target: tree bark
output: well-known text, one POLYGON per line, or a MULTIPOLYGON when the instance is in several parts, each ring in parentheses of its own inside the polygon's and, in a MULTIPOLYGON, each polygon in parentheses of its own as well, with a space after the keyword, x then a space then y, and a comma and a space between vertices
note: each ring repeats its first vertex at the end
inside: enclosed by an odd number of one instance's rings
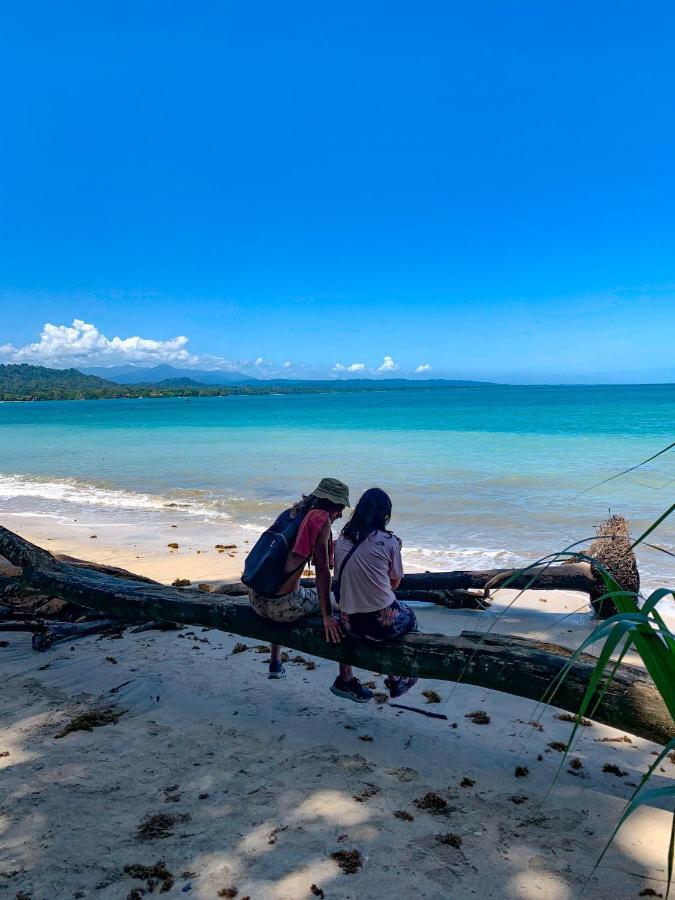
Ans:
MULTIPOLYGON (((560 646, 510 636, 464 633, 458 637, 428 634, 411 634, 390 644, 375 644, 350 638, 337 645, 325 643, 320 621, 310 618, 291 624, 279 624, 259 617, 245 601, 123 578, 104 572, 55 560, 50 554, 0 527, 0 552, 22 568, 24 582, 80 605, 99 610, 124 621, 142 622, 152 619, 211 627, 261 641, 274 642, 309 653, 376 671, 463 682, 539 701, 571 654, 560 646)), ((675 734, 675 725, 647 673, 636 667, 622 665, 594 715, 598 721, 664 744, 675 734)), ((577 661, 555 696, 555 706, 576 714, 596 660, 586 654, 577 661)))
POLYGON ((35 651, 44 652, 56 644, 67 640, 71 641, 79 638, 115 629, 119 631, 121 624, 117 619, 104 619, 93 622, 76 623, 60 622, 47 623, 36 629, 32 639, 32 647, 35 651))
MULTIPOLYGON (((463 608, 480 610, 488 608, 491 604, 478 593, 473 593, 467 590, 457 589, 399 589, 395 591, 396 598, 405 601, 415 601, 428 602, 451 609, 463 608)), ((212 593, 232 597, 248 596, 248 588, 241 581, 217 587, 212 593)), ((316 583, 314 578, 305 578, 300 580, 303 586, 314 587, 316 583)))
POLYGON ((403 576, 399 590, 438 590, 495 589, 505 583, 511 576, 515 576, 508 584, 508 588, 519 589, 531 588, 537 590, 571 590, 589 593, 594 585, 594 581, 590 564, 585 562, 578 563, 535 567, 524 572, 513 569, 502 569, 466 571, 411 573, 403 576))
MULTIPOLYGON (((558 590, 579 591, 594 596, 598 589, 598 583, 589 562, 579 562, 535 567, 524 572, 514 569, 502 569, 414 573, 405 575, 395 593, 398 599, 424 601, 451 608, 470 608, 479 609, 489 606, 488 593, 509 582, 507 586, 514 589, 558 590), (471 595, 470 590, 483 592, 483 598, 477 593, 471 595)), ((218 587, 213 593, 228 596, 240 596, 248 594, 246 586, 240 581, 218 587)), ((315 578, 302 578, 301 585, 315 588, 315 578)))

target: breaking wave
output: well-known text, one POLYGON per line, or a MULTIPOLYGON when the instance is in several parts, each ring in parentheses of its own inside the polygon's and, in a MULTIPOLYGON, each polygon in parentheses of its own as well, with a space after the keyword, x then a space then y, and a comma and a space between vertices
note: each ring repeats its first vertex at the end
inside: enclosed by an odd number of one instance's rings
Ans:
POLYGON ((229 520, 231 516, 227 506, 228 501, 212 497, 205 491, 175 491, 168 495, 160 495, 123 489, 71 478, 43 477, 27 475, 0 475, 0 500, 6 509, 9 504, 25 513, 43 514, 48 507, 51 511, 64 512, 75 506, 93 509, 107 509, 166 513, 172 511, 207 519, 229 520))

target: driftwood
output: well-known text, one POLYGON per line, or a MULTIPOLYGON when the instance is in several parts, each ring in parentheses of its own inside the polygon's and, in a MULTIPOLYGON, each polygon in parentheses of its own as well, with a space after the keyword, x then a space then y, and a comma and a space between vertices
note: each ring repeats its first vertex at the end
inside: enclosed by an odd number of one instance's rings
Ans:
POLYGON ((66 601, 26 584, 22 577, 0 577, 0 596, 4 601, 0 606, 0 622, 6 618, 18 618, 29 620, 77 621, 83 618, 101 618, 101 613, 95 613, 90 609, 66 601))
POLYGON ((403 710, 415 712, 429 718, 438 719, 447 721, 448 717, 447 715, 437 713, 403 704, 390 702, 388 706, 403 710))
MULTIPOLYGON (((375 671, 464 682, 539 701, 570 655, 570 651, 555 645, 508 636, 465 633, 457 637, 413 633, 391 644, 375 644, 350 638, 337 645, 325 643, 320 621, 309 618, 287 626, 258 617, 247 602, 202 592, 184 590, 128 579, 56 560, 50 554, 0 527, 0 552, 23 569, 23 582, 75 603, 127 621, 159 620, 206 626, 267 642, 276 642, 301 651, 375 671)), ((598 721, 664 744, 675 732, 675 725, 649 676, 640 668, 622 665, 594 715, 598 721)), ((577 661, 554 698, 556 706, 576 714, 596 660, 586 654, 577 661)))
POLYGON ((417 601, 426 602, 451 609, 465 609, 484 610, 489 608, 491 604, 482 594, 465 590, 419 590, 397 589, 395 593, 398 600, 405 601, 417 601))
POLYGON ((442 590, 495 589, 508 579, 515 575, 508 588, 521 589, 531 587, 538 590, 570 590, 590 593, 594 583, 590 564, 585 562, 571 564, 546 566, 529 569, 518 575, 518 570, 510 569, 412 573, 404 575, 400 585, 400 590, 442 590))
MULTIPOLYGON (((430 572, 405 574, 396 592, 397 598, 423 600, 452 608, 458 608, 466 604, 473 608, 478 608, 477 603, 483 602, 490 590, 494 590, 509 579, 508 588, 521 589, 530 587, 540 590, 563 590, 582 591, 590 594, 598 588, 589 562, 537 567, 519 575, 515 569, 465 570, 446 572, 430 572)), ((218 587, 213 593, 228 596, 242 596, 247 594, 247 587, 240 581, 218 587)), ((316 582, 313 577, 301 578, 301 584, 306 587, 315 587, 316 582)))
POLYGON ((43 652, 49 649, 53 645, 67 640, 71 641, 83 637, 103 632, 109 632, 113 629, 119 629, 120 621, 113 619, 102 619, 94 622, 72 623, 55 622, 51 623, 41 623, 41 627, 35 630, 32 639, 32 647, 34 651, 43 652))
MULTIPOLYGON (((463 608, 481 610, 487 609, 491 604, 485 599, 482 592, 472 592, 468 590, 439 588, 433 589, 406 589, 400 588, 395 591, 397 599, 405 601, 421 601, 451 609, 463 608)), ((243 597, 248 595, 248 588, 241 582, 235 582, 217 587, 212 593, 233 597, 243 597)), ((305 578, 300 580, 303 586, 314 587, 316 583, 314 578, 305 578)))
MULTIPOLYGON (((47 650, 54 644, 67 640, 74 640, 78 638, 115 629, 119 630, 121 624, 119 620, 113 619, 102 619, 100 617, 93 621, 75 623, 54 621, 46 622, 42 620, 22 620, 0 621, 0 632, 23 632, 32 633, 32 648, 37 651, 43 652, 47 650)), ((157 623, 153 623, 156 628, 157 623)))
POLYGON ((33 633, 41 631, 45 628, 44 623, 34 620, 2 620, 0 623, 0 632, 26 632, 33 633))

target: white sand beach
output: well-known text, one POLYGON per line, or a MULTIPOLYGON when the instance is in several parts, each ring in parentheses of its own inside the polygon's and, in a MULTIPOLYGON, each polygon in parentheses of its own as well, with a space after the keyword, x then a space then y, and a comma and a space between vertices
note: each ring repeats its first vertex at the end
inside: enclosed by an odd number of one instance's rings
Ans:
MULTIPOLYGON (((172 632, 123 633, 118 639, 92 637, 58 644, 44 654, 32 652, 28 634, 5 634, 0 654, 0 896, 14 898, 137 898, 152 885, 170 896, 260 898, 486 897, 561 900, 580 896, 634 898, 647 888, 665 895, 667 847, 672 817, 664 808, 644 807, 629 820, 595 873, 593 867, 633 788, 652 760, 656 745, 597 724, 581 728, 577 744, 556 782, 561 753, 549 745, 568 740, 572 724, 524 699, 438 680, 419 683, 402 702, 449 717, 436 720, 382 703, 355 705, 328 692, 336 664, 292 652, 286 680, 271 683, 266 677, 266 653, 250 641, 209 629, 187 628, 172 632), (115 707, 118 723, 56 737, 74 716, 99 707, 115 707), (138 828, 149 816, 161 815, 159 834, 147 840, 138 828), (466 715, 483 709, 490 721, 480 726, 466 715), (422 690, 436 690, 440 703, 427 703, 422 690), (165 862, 153 875, 127 866, 152 866, 165 862), (343 871, 356 859, 356 872, 343 871), (619 775, 602 770, 609 763, 619 775), (528 773, 516 778, 517 765, 528 773)), ((122 541, 34 531, 22 533, 53 551, 116 564, 170 583, 176 576, 209 582, 239 577, 243 549, 218 554, 213 546, 189 541, 172 553, 163 534, 122 553, 122 541)), ((592 625, 582 594, 530 591, 498 620, 515 594, 504 590, 488 613, 420 608, 422 630, 449 633, 490 628, 576 646, 592 625)), ((655 778, 655 787, 673 783, 675 765, 667 760, 655 778)), ((359 671, 358 676, 384 690, 381 676, 359 671)))

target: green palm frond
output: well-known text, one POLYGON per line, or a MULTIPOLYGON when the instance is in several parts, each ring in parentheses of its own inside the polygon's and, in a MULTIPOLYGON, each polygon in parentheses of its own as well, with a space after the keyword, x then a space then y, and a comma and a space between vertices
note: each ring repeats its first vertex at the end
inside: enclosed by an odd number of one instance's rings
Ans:
MULTIPOLYGON (((551 703, 573 664, 589 645, 604 641, 581 703, 579 712, 553 783, 557 780, 579 729, 581 717, 590 709, 592 715, 625 655, 632 646, 638 652, 675 723, 675 636, 657 609, 658 603, 668 595, 675 597, 675 588, 661 588, 655 591, 639 606, 640 595, 622 589, 611 574, 593 560, 589 560, 600 572, 607 592, 600 599, 611 599, 619 613, 602 622, 582 643, 568 660, 550 686, 544 699, 546 703, 551 703), (618 648, 618 659, 611 660, 618 648), (605 674, 611 662, 609 674, 605 674)), ((660 762, 675 749, 675 736, 661 751, 643 777, 624 810, 594 867, 598 866, 625 821, 639 807, 653 802, 673 799, 675 808, 675 785, 645 789, 660 762)), ((675 813, 674 809, 667 859, 667 897, 670 892, 675 862, 675 813)), ((638 545, 675 511, 674 503, 633 543, 632 548, 638 545)))

